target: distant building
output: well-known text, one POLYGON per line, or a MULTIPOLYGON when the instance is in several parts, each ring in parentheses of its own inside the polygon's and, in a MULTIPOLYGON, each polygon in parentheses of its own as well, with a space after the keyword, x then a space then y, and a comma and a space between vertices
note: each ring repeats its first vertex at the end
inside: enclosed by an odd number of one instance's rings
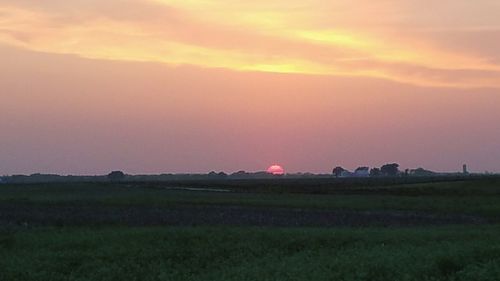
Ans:
POLYGON ((348 177, 352 177, 354 174, 351 172, 347 170, 343 170, 340 175, 340 177, 344 177, 342 178, 348 177))
POLYGON ((369 167, 358 167, 355 171, 353 176, 358 177, 369 177, 370 175, 370 171, 369 167))
POLYGON ((463 165, 463 169, 462 173, 465 175, 469 174, 467 170, 467 165, 465 164, 463 165))

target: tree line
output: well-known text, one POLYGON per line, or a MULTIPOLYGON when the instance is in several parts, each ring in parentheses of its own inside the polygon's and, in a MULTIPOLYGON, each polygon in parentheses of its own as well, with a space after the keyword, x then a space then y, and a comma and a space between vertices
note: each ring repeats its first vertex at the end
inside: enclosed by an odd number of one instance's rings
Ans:
POLYGON ((386 164, 380 167, 381 168, 375 167, 370 169, 367 167, 359 167, 352 173, 345 169, 339 166, 335 167, 332 171, 332 174, 336 177, 342 177, 352 175, 361 175, 373 177, 384 176, 397 176, 401 173, 399 170, 399 164, 395 163, 389 163, 391 164, 386 164))

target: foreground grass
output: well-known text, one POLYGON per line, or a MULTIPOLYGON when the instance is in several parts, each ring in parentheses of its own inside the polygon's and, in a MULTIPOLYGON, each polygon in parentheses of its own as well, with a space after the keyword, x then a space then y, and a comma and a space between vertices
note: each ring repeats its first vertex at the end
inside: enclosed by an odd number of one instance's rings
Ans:
POLYGON ((500 273, 500 225, 472 227, 459 226, 453 227, 385 229, 373 228, 347 229, 215 228, 57 228, 46 228, 0 231, 0 280, 94 280, 232 280, 368 280, 372 281, 383 280, 465 280, 498 280, 500 273))

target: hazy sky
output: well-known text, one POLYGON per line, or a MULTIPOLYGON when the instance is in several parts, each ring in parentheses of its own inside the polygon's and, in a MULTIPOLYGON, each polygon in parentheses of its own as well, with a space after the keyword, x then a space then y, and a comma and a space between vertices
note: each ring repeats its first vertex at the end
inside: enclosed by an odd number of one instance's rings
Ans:
POLYGON ((0 174, 28 173, 101 174, 118 168, 130 173, 189 172, 264 170, 271 164, 279 163, 289 172, 303 171, 328 172, 337 164, 351 169, 361 165, 375 166, 395 161, 408 168, 423 167, 440 171, 457 170, 466 162, 473 171, 500 171, 500 0, 452 0, 432 1, 410 0, 310 0, 254 0, 107 0, 0 0, 0 174))

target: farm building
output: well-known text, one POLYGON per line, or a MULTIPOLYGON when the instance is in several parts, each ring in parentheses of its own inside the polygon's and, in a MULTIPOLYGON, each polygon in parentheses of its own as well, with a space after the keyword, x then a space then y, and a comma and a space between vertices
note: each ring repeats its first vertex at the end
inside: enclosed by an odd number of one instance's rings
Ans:
POLYGON ((369 172, 369 167, 360 167, 355 170, 354 175, 356 177, 369 177, 370 173, 369 172))

